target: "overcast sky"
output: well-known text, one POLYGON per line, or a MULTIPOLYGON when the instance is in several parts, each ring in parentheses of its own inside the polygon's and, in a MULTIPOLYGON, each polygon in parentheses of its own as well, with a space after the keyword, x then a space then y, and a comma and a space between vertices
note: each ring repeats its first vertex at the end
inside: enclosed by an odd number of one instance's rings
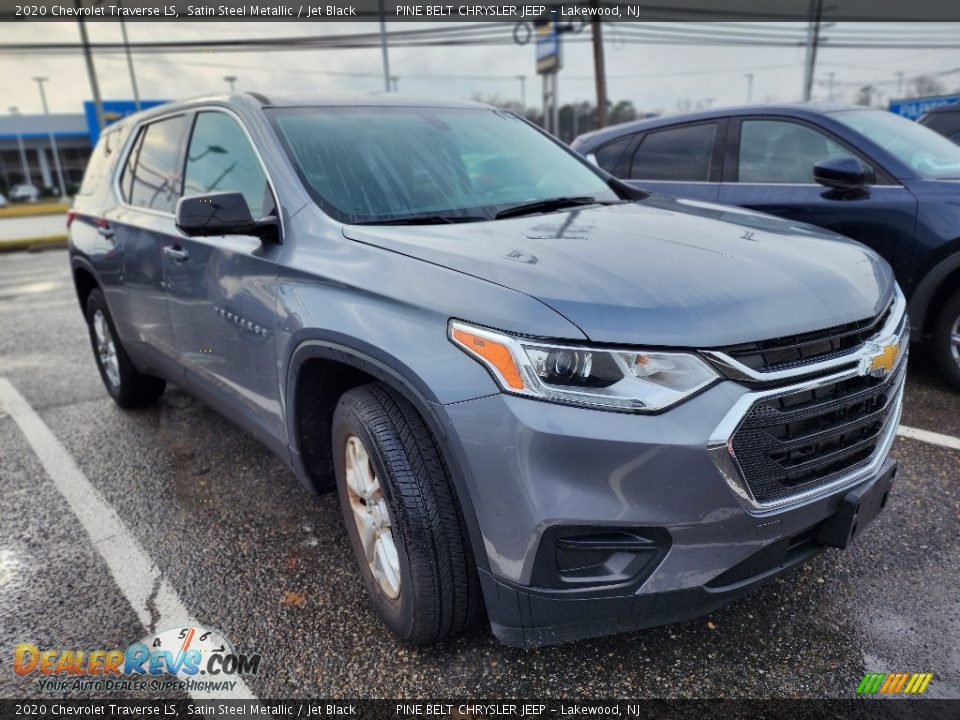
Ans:
MULTIPOLYGON (((609 98, 632 100, 640 111, 676 112, 682 103, 719 106, 744 103, 747 98, 747 73, 754 73, 753 102, 800 100, 805 49, 797 48, 629 45, 619 42, 616 25, 605 25, 609 98)), ((204 53, 134 56, 142 97, 170 99, 226 90, 223 75, 237 75, 239 90, 333 93, 380 91, 383 86, 380 49, 356 50, 313 50, 291 53, 204 53), (341 73, 369 73, 369 77, 346 76, 341 73)), ((400 93, 460 98, 480 96, 519 100, 521 83, 514 76, 525 73, 528 105, 539 105, 540 80, 535 74, 532 45, 443 48, 393 48, 390 53, 391 73, 399 77, 400 93)), ((823 47, 820 52, 815 97, 826 99, 828 73, 834 73, 835 100, 852 100, 857 86, 875 82, 886 97, 897 95, 896 71, 912 76, 957 70, 939 77, 948 92, 960 89, 960 50, 846 50, 823 47)), ((0 113, 15 105, 22 113, 39 112, 40 103, 33 75, 49 75, 48 94, 52 112, 80 112, 82 101, 91 97, 82 56, 47 56, 0 53, 0 89, 4 98, 0 113)), ((127 25, 131 41, 219 38, 376 32, 377 23, 132 23, 127 25)), ((594 99, 590 44, 566 46, 558 87, 561 103, 594 99)), ((0 24, 0 43, 80 41, 76 22, 0 24)), ((103 98, 118 99, 133 97, 123 54, 94 56, 103 98)), ((120 29, 116 23, 94 22, 88 24, 91 41, 120 41, 120 29)), ((418 25, 394 23, 388 29, 410 29, 418 25)))

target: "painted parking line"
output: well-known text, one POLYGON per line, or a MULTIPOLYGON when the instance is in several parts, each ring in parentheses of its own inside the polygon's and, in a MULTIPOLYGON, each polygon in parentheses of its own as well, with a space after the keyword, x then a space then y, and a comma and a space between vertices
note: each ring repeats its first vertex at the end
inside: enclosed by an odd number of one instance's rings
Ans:
POLYGON ((897 434, 904 437, 956 450, 960 450, 960 438, 948 435, 911 427, 901 425, 898 429, 897 434))
MULTIPOLYGON (((0 377, 0 414, 6 412, 17 424, 50 478, 90 538, 92 544, 105 562, 114 581, 137 615, 141 623, 151 633, 173 627, 201 624, 194 620, 175 591, 165 579, 137 540, 129 531, 114 509, 90 483, 66 449, 23 397, 7 379, 0 377)), ((205 693, 197 691, 189 693, 197 699, 256 699, 242 678, 236 676, 236 683, 231 691, 205 693)))

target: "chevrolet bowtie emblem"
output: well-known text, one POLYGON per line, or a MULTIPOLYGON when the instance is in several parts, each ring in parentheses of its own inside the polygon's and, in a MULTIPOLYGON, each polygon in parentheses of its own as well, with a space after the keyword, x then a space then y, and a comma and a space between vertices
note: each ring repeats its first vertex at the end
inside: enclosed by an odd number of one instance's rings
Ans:
POLYGON ((876 376, 880 376, 888 374, 892 371, 899 354, 900 347, 899 343, 892 343, 882 347, 879 353, 873 356, 869 361, 868 374, 876 376))

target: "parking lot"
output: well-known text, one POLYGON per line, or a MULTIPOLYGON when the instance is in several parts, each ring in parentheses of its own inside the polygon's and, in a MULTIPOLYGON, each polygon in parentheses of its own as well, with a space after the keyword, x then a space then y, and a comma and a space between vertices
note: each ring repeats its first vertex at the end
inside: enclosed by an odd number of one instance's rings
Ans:
POLYGON ((10 413, 10 390, 0 402, 0 696, 44 696, 33 678, 20 678, 11 671, 12 647, 24 641, 51 648, 121 648, 160 628, 152 625, 182 610, 203 625, 220 629, 238 648, 264 656, 259 675, 246 679, 251 692, 260 697, 852 697, 864 672, 933 672, 928 697, 960 697, 960 531, 960 397, 946 390, 926 368, 920 347, 913 354, 902 425, 939 434, 923 440, 899 437, 893 450, 902 466, 890 505, 850 550, 830 551, 706 618, 631 634, 527 651, 502 647, 482 625, 451 644, 420 650, 402 647, 382 628, 365 601, 334 495, 314 497, 256 441, 175 387, 169 389, 158 405, 145 411, 121 412, 102 389, 70 280, 65 251, 0 255, 0 375, 29 408, 10 413), (91 539, 50 469, 63 468, 66 455, 80 468, 71 482, 93 485, 154 567, 117 566, 107 549, 125 543, 126 534, 91 539), (32 412, 49 432, 28 441, 19 423, 32 412), (138 608, 127 599, 143 597, 138 608))

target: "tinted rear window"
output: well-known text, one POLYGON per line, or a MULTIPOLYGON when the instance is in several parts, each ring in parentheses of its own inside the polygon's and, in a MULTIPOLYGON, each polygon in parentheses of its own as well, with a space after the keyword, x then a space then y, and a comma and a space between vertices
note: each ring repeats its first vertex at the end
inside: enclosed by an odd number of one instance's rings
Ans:
POLYGON ((180 182, 181 150, 186 127, 186 117, 181 115, 154 122, 142 128, 127 163, 121 185, 125 198, 129 204, 139 207, 173 213, 180 196, 180 182))
POLYGON ((630 174, 631 179, 679 181, 708 181, 716 131, 716 123, 707 123, 651 132, 647 134, 634 154, 630 174))

